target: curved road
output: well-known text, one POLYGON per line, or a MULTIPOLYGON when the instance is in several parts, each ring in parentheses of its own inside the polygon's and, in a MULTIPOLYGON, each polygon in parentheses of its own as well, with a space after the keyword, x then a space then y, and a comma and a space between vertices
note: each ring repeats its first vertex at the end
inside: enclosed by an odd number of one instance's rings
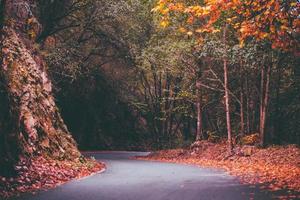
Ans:
POLYGON ((51 190, 47 191, 41 191, 34 195, 28 194, 21 196, 16 200, 110 200, 213 200, 228 200, 259 199, 266 200, 272 198, 268 194, 255 188, 239 184, 235 178, 222 171, 197 167, 186 165, 136 160, 129 159, 131 156, 144 155, 148 153, 134 152, 101 152, 97 153, 88 153, 87 156, 93 156, 98 160, 104 161, 107 166, 106 172, 78 180, 75 180, 51 190))

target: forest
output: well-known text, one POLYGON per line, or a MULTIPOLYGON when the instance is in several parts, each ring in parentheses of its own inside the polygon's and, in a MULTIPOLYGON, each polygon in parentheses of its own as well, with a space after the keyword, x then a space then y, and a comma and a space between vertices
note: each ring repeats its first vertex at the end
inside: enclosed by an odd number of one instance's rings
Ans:
POLYGON ((260 1, 246 0, 0 0, 1 57, 0 78, 0 197, 56 185, 71 179, 85 176, 104 168, 104 164, 83 156, 82 151, 118 150, 137 151, 160 151, 148 159, 171 161, 180 157, 187 162, 186 154, 198 154, 201 149, 207 151, 211 159, 220 154, 220 161, 199 164, 206 166, 229 166, 226 160, 235 159, 236 155, 252 156, 253 152, 268 150, 256 160, 271 160, 271 151, 288 165, 283 173, 294 167, 293 177, 280 184, 299 193, 300 131, 300 2, 296 0, 264 0, 260 1), (60 176, 52 175, 51 171, 60 171, 60 176), (55 182, 44 181, 52 176, 55 182), (33 173, 40 169, 43 173, 33 173))

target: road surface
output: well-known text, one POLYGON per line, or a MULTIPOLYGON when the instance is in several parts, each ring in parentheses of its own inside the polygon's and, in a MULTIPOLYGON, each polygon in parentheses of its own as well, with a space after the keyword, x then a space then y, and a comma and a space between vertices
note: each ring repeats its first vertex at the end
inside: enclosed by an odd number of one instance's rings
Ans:
POLYGON ((196 167, 193 166, 158 162, 135 160, 129 158, 137 155, 145 155, 148 153, 134 152, 101 152, 86 154, 106 163, 107 167, 105 172, 77 180, 72 181, 49 191, 41 191, 34 195, 30 194, 26 194, 14 199, 21 200, 231 200, 256 199, 267 200, 272 198, 268 194, 256 188, 239 184, 237 180, 223 171, 196 167))

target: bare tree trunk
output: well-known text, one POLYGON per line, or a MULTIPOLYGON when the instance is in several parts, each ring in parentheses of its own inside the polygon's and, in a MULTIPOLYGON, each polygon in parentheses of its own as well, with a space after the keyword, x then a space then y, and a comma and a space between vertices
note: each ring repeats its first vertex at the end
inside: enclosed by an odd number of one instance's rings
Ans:
POLYGON ((164 120, 163 129, 163 134, 165 139, 170 140, 170 136, 168 130, 169 132, 169 123, 171 123, 171 119, 170 106, 171 106, 170 97, 171 78, 170 77, 169 72, 165 72, 166 76, 165 78, 165 82, 163 88, 162 88, 164 92, 163 96, 160 101, 163 102, 164 100, 163 115, 164 120))
MULTIPOLYGON (((173 110, 176 106, 176 101, 174 99, 177 97, 178 93, 176 90, 176 85, 177 83, 175 82, 173 87, 174 88, 170 90, 170 93, 169 98, 172 98, 172 100, 170 100, 170 105, 169 107, 170 111, 170 115, 168 135, 171 137, 176 134, 177 130, 182 123, 180 121, 182 120, 176 120, 176 116, 173 111, 173 110), (177 125, 176 125, 173 124, 177 121, 178 122, 177 125), (175 126, 175 129, 174 127, 175 126)), ((181 116, 180 118, 182 118, 181 116)))
POLYGON ((263 132, 263 118, 264 102, 264 91, 265 79, 264 81, 265 77, 265 70, 264 66, 262 66, 261 71, 261 83, 260 88, 261 86, 260 91, 260 116, 259 131, 261 138, 264 133, 263 132))
POLYGON ((248 107, 250 107, 249 102, 250 95, 249 91, 249 87, 248 84, 249 86, 248 79, 248 74, 246 74, 246 81, 245 85, 246 95, 246 114, 247 120, 246 125, 247 129, 247 133, 250 133, 250 111, 249 113, 250 108, 248 107))
POLYGON ((242 70, 242 64, 241 62, 240 71, 240 88, 241 86, 240 91, 241 89, 240 94, 240 124, 241 128, 240 133, 241 136, 244 136, 245 130, 244 109, 244 93, 243 78, 244 78, 242 70))
MULTIPOLYGON (((227 59, 225 56, 223 60, 224 72, 224 82, 225 98, 225 102, 226 120, 227 129, 228 139, 228 151, 231 155, 233 147, 232 144, 232 133, 231 128, 230 111, 230 107, 229 103, 230 99, 229 93, 228 76, 228 72, 227 59)), ((227 24, 224 28, 223 37, 223 41, 226 46, 226 40, 227 28, 227 24)))
POLYGON ((260 142, 261 146, 264 146, 265 144, 265 136, 266 122, 267 112, 269 101, 269 96, 270 84, 271 68, 270 63, 267 68, 266 81, 265 86, 265 90, 262 101, 261 115, 260 124, 260 142))
POLYGON ((197 112, 197 121, 196 136, 196 140, 200 140, 203 136, 202 129, 203 131, 202 124, 202 107, 201 103, 202 105, 201 90, 201 82, 198 77, 196 84, 196 94, 197 98, 196 102, 197 112))

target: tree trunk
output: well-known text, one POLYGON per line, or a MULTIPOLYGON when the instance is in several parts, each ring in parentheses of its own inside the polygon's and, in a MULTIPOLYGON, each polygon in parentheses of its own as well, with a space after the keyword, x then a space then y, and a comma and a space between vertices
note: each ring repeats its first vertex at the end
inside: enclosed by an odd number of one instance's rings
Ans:
POLYGON ((264 103, 263 98, 264 100, 264 91, 265 79, 264 81, 265 77, 265 70, 264 65, 261 69, 261 83, 260 88, 261 86, 260 91, 260 109, 259 116, 260 114, 259 121, 260 121, 259 126, 259 131, 261 138, 264 133, 263 132, 263 117, 264 103))
POLYGON ((201 139, 202 136, 203 138, 202 129, 203 131, 202 124, 202 105, 200 104, 202 104, 201 100, 202 102, 201 93, 201 82, 198 77, 196 84, 196 94, 197 98, 196 102, 197 114, 197 120, 196 137, 196 141, 201 139))
POLYGON ((246 93, 246 118, 247 120, 246 125, 247 129, 247 133, 250 133, 250 107, 249 102, 250 102, 249 100, 250 96, 248 79, 248 72, 246 75, 245 89, 246 93))
MULTIPOLYGON (((270 63, 267 68, 266 81, 265 86, 263 85, 262 88, 263 88, 264 86, 265 90, 261 95, 262 95, 261 100, 261 108, 260 113, 261 111, 260 118, 260 144, 261 146, 265 146, 265 138, 266 120, 267 112, 269 100, 270 79, 271 73, 271 68, 270 63)), ((265 70, 263 68, 262 72, 262 76, 264 75, 263 71, 265 70)), ((264 81, 262 79, 262 84, 265 84, 264 83, 264 81)))
POLYGON ((244 78, 242 70, 242 64, 241 62, 240 71, 240 91, 241 89, 240 94, 240 124, 241 128, 240 130, 240 134, 243 138, 245 131, 245 125, 244 108, 244 89, 243 80, 244 78))
POLYGON ((6 117, 2 118, 0 124, 5 124, 5 128, 0 130, 1 137, 0 138, 5 145, 0 147, 4 157, 1 157, 0 166, 7 166, 0 172, 7 172, 22 157, 24 158, 39 155, 47 155, 55 159, 73 159, 80 156, 77 146, 64 123, 56 106, 52 93, 51 81, 47 78, 46 65, 43 59, 35 48, 34 43, 35 36, 41 32, 41 26, 38 21, 34 16, 37 11, 32 8, 38 9, 37 5, 33 5, 35 1, 25 0, 14 1, 12 0, 1 1, 4 10, 1 14, 4 19, 4 24, 1 30, 1 57, 0 80, 4 91, 7 110, 6 117))
MULTIPOLYGON (((226 120, 227 129, 228 139, 228 151, 231 155, 233 149, 232 142, 231 124, 230 113, 230 107, 229 103, 230 99, 229 94, 228 74, 228 70, 227 61, 226 55, 223 60, 224 72, 224 82, 225 98, 225 102, 226 120)), ((223 37, 223 41, 226 47, 226 40, 227 24, 224 28, 223 37)))

